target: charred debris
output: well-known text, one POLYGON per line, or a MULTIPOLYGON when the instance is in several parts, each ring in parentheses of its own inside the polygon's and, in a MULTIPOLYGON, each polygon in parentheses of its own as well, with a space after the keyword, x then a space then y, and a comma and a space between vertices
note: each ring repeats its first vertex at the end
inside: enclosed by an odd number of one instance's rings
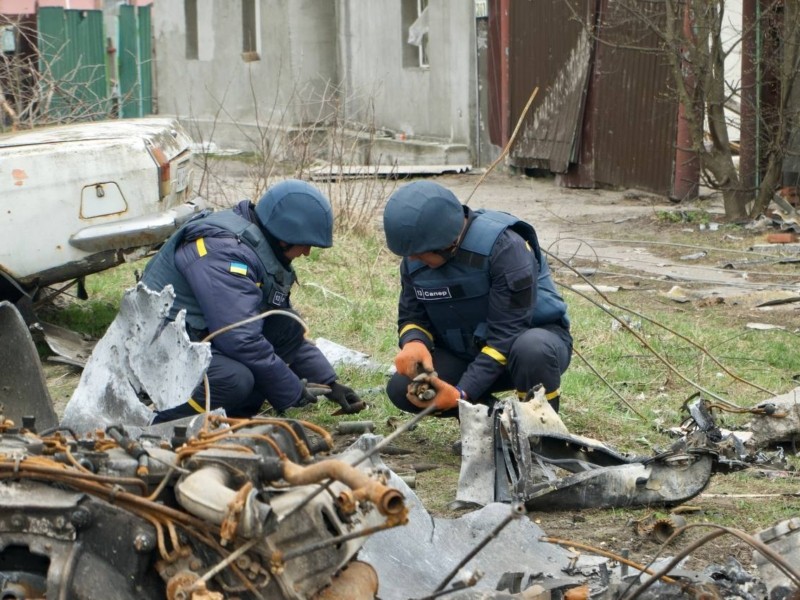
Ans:
POLYGON ((62 422, 56 420, 30 333, 13 304, 0 303, 0 389, 3 407, 0 423, 0 590, 3 598, 63 598, 80 600, 99 597, 198 600, 269 598, 314 599, 505 598, 796 598, 800 587, 800 518, 793 518, 755 534, 711 524, 687 525, 677 513, 637 523, 638 532, 664 542, 661 553, 689 529, 706 527, 705 536, 644 566, 618 553, 548 536, 527 514, 550 509, 645 506, 672 509, 702 492, 712 476, 759 464, 785 467, 778 443, 794 443, 800 431, 800 389, 753 408, 747 432, 725 431, 715 422, 715 402, 699 395, 687 404, 687 420, 673 429, 674 445, 651 456, 629 457, 598 441, 571 435, 536 390, 524 400, 499 400, 493 408, 462 406, 462 466, 456 503, 471 510, 454 519, 432 517, 406 482, 381 461, 381 450, 427 414, 422 412, 385 438, 366 433, 344 452, 335 453, 331 433, 309 422, 277 418, 231 419, 217 412, 161 426, 150 426, 140 407, 142 390, 156 403, 166 402, 196 381, 190 370, 202 373, 207 351, 160 324, 171 299, 140 287, 127 293, 119 318, 97 346, 62 422), (722 535, 733 535, 753 548, 755 567, 749 572, 733 559, 695 572, 684 567, 687 556, 722 535), (178 354, 186 367, 179 373, 165 372, 158 356, 178 354), (155 367, 168 386, 151 372, 155 367))

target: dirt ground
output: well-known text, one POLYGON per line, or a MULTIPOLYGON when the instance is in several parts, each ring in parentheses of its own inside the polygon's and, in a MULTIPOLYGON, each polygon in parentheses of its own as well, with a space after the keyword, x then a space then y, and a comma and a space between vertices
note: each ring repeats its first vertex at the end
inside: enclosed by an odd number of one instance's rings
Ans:
MULTIPOLYGON (((712 252, 693 261, 681 257, 698 251, 681 245, 711 247, 725 243, 730 231, 709 223, 724 223, 720 199, 712 197, 690 204, 675 205, 663 198, 644 193, 609 190, 572 190, 558 187, 552 179, 540 179, 494 172, 477 189, 468 204, 474 208, 484 207, 508 211, 535 224, 543 249, 595 273, 593 284, 638 285, 643 281, 667 291, 675 286, 710 298, 735 296, 741 299, 730 310, 741 311, 737 318, 747 319, 753 312, 754 299, 764 292, 764 283, 797 294, 796 276, 788 279, 785 273, 744 277, 738 268, 720 269, 721 256, 712 252), (704 228, 690 216, 702 212, 704 228), (668 212, 679 216, 673 221, 662 217, 668 212), (674 242, 675 246, 651 244, 655 242, 674 242)), ((657 552, 660 544, 652 539, 636 536, 632 524, 648 515, 648 510, 588 510, 535 514, 530 516, 551 536, 573 540, 615 552, 629 551, 632 559, 646 564, 657 552)), ((424 435, 416 433, 399 445, 398 454, 383 456, 387 463, 398 472, 416 470, 417 492, 436 515, 458 515, 447 507, 458 481, 459 459, 456 455, 429 456, 424 435)), ((725 538, 694 553, 688 567, 697 569, 708 563, 722 563, 729 554, 748 567, 753 554, 747 546, 725 538)), ((734 498, 713 498, 714 494, 724 496, 737 489, 735 482, 716 482, 693 504, 696 515, 724 513, 748 508, 734 498)), ((479 173, 439 177, 438 181, 452 188, 463 201, 470 196, 479 180, 479 173)), ((742 246, 763 244, 767 229, 757 229, 736 232, 742 246)), ((786 306, 780 320, 798 327, 800 314, 796 304, 786 306)), ((67 375, 64 367, 50 368, 47 381, 54 386, 67 375)), ((749 482, 747 492, 759 491, 758 483, 749 482)), ((340 438, 341 445, 350 439, 340 438)))

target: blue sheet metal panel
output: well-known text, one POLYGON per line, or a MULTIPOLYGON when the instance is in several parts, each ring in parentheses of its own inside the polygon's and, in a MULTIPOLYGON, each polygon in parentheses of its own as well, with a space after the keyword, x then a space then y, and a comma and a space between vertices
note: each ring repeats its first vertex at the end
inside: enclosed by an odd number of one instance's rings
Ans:
POLYGON ((152 114, 153 110, 153 71, 152 48, 151 21, 151 13, 152 5, 138 7, 138 29, 141 99, 142 116, 152 114))
POLYGON ((108 95, 104 48, 104 36, 102 12, 93 10, 66 10, 55 7, 42 7, 38 12, 40 67, 44 83, 45 100, 41 105, 49 120, 69 120, 106 117, 108 109, 108 95))

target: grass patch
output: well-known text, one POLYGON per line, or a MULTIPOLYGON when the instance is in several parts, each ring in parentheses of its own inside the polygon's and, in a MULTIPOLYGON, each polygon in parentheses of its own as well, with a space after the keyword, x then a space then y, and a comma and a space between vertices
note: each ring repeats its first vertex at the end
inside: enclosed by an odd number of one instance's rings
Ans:
MULTIPOLYGON (((675 442, 664 430, 678 425, 687 417, 681 406, 697 391, 692 383, 741 406, 751 406, 771 396, 747 382, 779 394, 797 386, 793 376, 800 372, 800 353, 795 352, 796 336, 788 331, 757 331, 744 328, 747 322, 764 318, 743 302, 705 305, 696 301, 680 305, 661 297, 671 284, 629 286, 605 299, 590 293, 596 304, 571 291, 562 291, 569 306, 576 352, 562 382, 561 414, 570 432, 595 438, 620 451, 647 457, 675 442), (637 335, 616 324, 612 314, 625 319, 637 335), (731 376, 702 349, 706 350, 741 380, 731 376)), ((314 250, 310 257, 296 261, 300 284, 292 293, 292 303, 310 326, 311 337, 323 337, 369 355, 379 369, 339 368, 340 379, 357 390, 369 406, 358 415, 332 416, 338 405, 325 400, 304 408, 290 410, 287 416, 308 420, 333 431, 342 420, 372 420, 377 434, 387 435, 409 417, 390 404, 384 390, 390 365, 397 350, 397 302, 399 294, 399 260, 386 250, 381 234, 371 233, 337 233, 333 249, 314 250)), ((796 490, 796 478, 771 478, 754 471, 714 476, 707 492, 715 497, 696 499, 704 511, 688 520, 716 522, 753 531, 792 515, 793 498, 783 495, 796 490), (767 499, 733 497, 742 492, 770 495, 767 499)), ((390 464, 398 473, 413 468, 409 461, 422 461, 436 467, 416 474, 417 492, 433 514, 448 515, 458 481, 459 461, 449 450, 460 434, 457 421, 430 418, 399 438, 396 444, 414 451, 414 458, 395 457, 390 464)), ((125 289, 132 286, 145 260, 88 277, 89 302, 73 302, 47 319, 99 336, 115 314, 125 289)), ((646 509, 585 511, 586 529, 577 529, 570 514, 541 516, 545 530, 558 534, 558 522, 568 523, 562 535, 592 541, 592 528, 597 530, 596 544, 629 535, 627 521, 647 515, 646 509)), ((48 380, 54 398, 67 396, 63 367, 48 380)), ((744 424, 748 417, 719 413, 719 424, 733 428, 744 424)), ((652 553, 657 547, 635 540, 630 547, 652 553)))
MULTIPOLYGON (((680 406, 697 391, 693 384, 742 406, 754 405, 770 395, 747 382, 779 394, 795 386, 792 377, 800 371, 800 355, 793 351, 796 337, 785 331, 752 331, 743 327, 753 316, 744 308, 722 305, 703 306, 666 304, 655 290, 625 290, 606 298, 618 306, 611 306, 600 296, 590 295, 594 303, 566 289, 576 353, 562 381, 562 412, 571 431, 599 438, 623 450, 641 453, 649 445, 660 447, 670 442, 658 429, 679 424, 684 417, 680 406), (620 326, 612 314, 631 324, 634 334, 620 326), (646 418, 640 418, 618 397, 614 390, 646 418), (742 380, 726 373, 723 366, 742 380), (626 311, 628 306, 639 315, 626 311)), ((300 283, 293 291, 292 301, 310 327, 312 337, 324 337, 368 355, 383 368, 378 373, 351 369, 341 372, 341 379, 372 396, 372 414, 362 415, 382 423, 397 413, 381 391, 397 348, 396 319, 399 290, 399 260, 385 248, 382 236, 377 234, 340 234, 333 249, 315 250, 309 258, 295 261, 300 283)), ((145 259, 88 277, 85 283, 91 299, 84 302, 73 301, 58 310, 48 312, 46 320, 99 337, 117 313, 124 290, 134 285, 136 272, 144 270, 145 259)), ((326 426, 333 424, 321 407, 310 408, 310 415, 326 426)), ((744 422, 746 417, 723 416, 729 427, 744 422)))

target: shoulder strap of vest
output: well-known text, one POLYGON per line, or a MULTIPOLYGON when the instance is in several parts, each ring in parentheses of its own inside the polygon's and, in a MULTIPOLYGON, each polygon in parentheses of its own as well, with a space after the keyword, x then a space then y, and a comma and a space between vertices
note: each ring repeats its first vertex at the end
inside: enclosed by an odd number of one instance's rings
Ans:
POLYGON ((284 267, 277 258, 259 227, 246 219, 230 211, 219 212, 208 216, 206 222, 229 232, 233 234, 255 252, 267 272, 274 276, 280 285, 291 285, 294 280, 294 269, 284 267))
POLYGON ((517 220, 513 216, 501 212, 480 209, 476 211, 476 217, 472 222, 460 246, 460 250, 475 253, 484 256, 489 256, 496 240, 502 232, 517 220))
POLYGON ((496 231, 496 235, 485 238, 484 244, 489 243, 488 249, 486 250, 487 256, 491 248, 502 231, 508 228, 515 232, 528 242, 539 264, 542 264, 542 255, 537 235, 534 228, 528 223, 519 219, 511 214, 499 211, 480 209, 476 212, 482 217, 476 221, 483 223, 483 231, 496 231))

